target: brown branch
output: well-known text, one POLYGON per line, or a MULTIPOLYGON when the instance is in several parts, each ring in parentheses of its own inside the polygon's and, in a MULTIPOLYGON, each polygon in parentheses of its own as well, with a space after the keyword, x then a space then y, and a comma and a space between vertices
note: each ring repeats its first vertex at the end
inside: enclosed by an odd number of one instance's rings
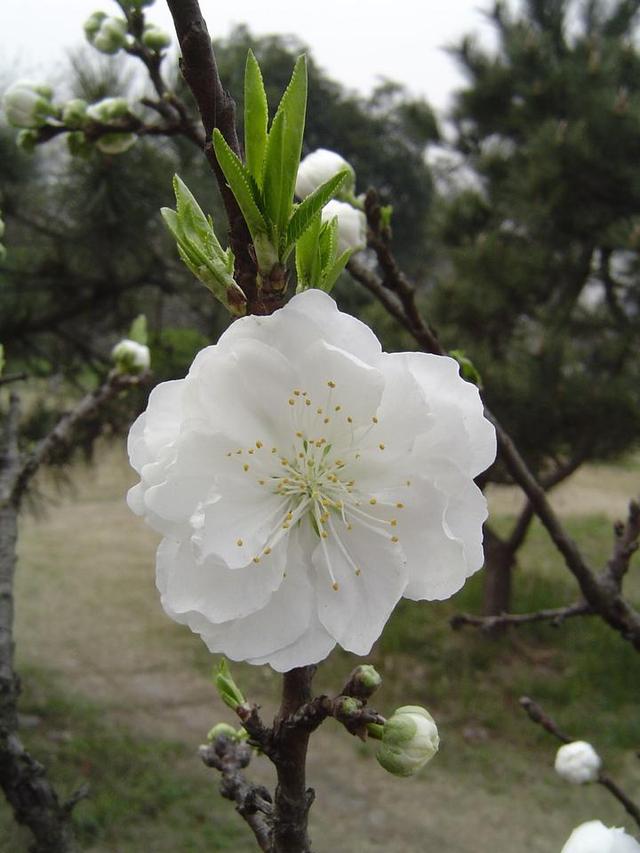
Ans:
POLYGON ((245 743, 239 743, 221 734, 213 743, 201 746, 199 750, 200 757, 206 766, 217 769, 221 774, 220 791, 222 796, 235 802, 237 811, 249 825, 261 850, 270 853, 272 846, 271 836, 272 830, 273 803, 270 794, 266 788, 249 783, 241 771, 249 765, 252 755, 251 747, 245 743))
POLYGON ((605 576, 619 588, 628 569, 632 555, 638 550, 640 537, 640 502, 630 501, 628 515, 626 523, 618 522, 614 525, 614 547, 612 556, 608 562, 605 571, 605 576))
POLYGON ((576 603, 562 608, 546 609, 529 613, 515 614, 502 614, 495 616, 479 616, 465 613, 455 614, 450 620, 450 624, 453 629, 457 630, 465 626, 477 627, 486 632, 491 632, 500 627, 513 626, 548 621, 555 627, 560 626, 565 620, 576 616, 595 615, 596 611, 585 603, 576 603))
MULTIPOLYGON (((538 703, 528 697, 521 697, 520 704, 533 722, 541 726, 557 739, 566 744, 577 740, 570 737, 560 729, 556 723, 543 709, 538 703)), ((599 771, 597 782, 608 790, 623 806, 627 812, 636 822, 640 827, 640 808, 608 774, 599 771)))

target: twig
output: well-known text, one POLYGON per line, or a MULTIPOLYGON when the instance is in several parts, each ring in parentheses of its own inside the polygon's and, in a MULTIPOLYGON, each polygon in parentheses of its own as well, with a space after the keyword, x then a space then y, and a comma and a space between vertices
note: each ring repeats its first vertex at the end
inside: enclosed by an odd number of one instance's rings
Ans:
MULTIPOLYGON (((538 703, 528 697, 521 697, 520 704, 533 722, 541 726, 548 732, 563 743, 569 743, 575 740, 562 731, 553 719, 543 709, 538 703)), ((600 771, 596 781, 610 792, 623 806, 627 812, 636 822, 640 827, 640 808, 608 774, 600 771)))
POLYGON ((245 743, 238 743, 221 734, 214 742, 200 747, 199 754, 206 766, 217 769, 222 775, 220 789, 222 796, 235 802, 237 810, 250 827, 261 850, 268 853, 272 850, 271 827, 273 808, 271 796, 266 788, 249 783, 241 771, 249 765, 252 755, 250 746, 245 743))
POLYGON ((576 616, 595 615, 596 611, 585 603, 577 603, 561 608, 547 609, 521 614, 502 614, 494 616, 478 616, 466 613, 455 614, 450 620, 450 624, 453 629, 457 630, 467 625, 477 627, 486 632, 492 632, 496 627, 511 626, 519 626, 525 624, 548 621, 555 627, 560 626, 565 620, 576 616))

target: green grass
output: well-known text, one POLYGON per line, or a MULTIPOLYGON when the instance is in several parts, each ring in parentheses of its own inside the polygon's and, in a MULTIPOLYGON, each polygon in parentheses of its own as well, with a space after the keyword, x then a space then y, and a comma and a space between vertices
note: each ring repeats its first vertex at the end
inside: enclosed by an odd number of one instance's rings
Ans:
MULTIPOLYGON (((232 807, 217 794, 217 774, 198 766, 198 760, 183 743, 144 738, 106 721, 101 707, 79 696, 62 695, 57 691, 52 674, 30 667, 21 673, 25 689, 20 705, 21 713, 37 719, 37 725, 24 729, 21 735, 26 746, 47 768, 50 778, 63 799, 85 782, 90 785, 90 796, 77 805, 73 814, 78 839, 83 849, 137 853, 145 849, 152 851, 248 851, 254 849, 241 821, 237 820, 232 807)), ((7 839, 8 847, 0 846, 1 850, 26 851, 28 847, 27 833, 16 828, 6 804, 0 801, 0 839, 7 839)))

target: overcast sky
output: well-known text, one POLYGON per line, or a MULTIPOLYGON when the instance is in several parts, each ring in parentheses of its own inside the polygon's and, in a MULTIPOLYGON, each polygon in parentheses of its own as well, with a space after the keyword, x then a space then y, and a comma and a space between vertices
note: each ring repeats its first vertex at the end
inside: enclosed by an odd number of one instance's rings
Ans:
MULTIPOLYGON (((334 0, 286 2, 275 0, 235 0, 224 4, 218 0, 201 0, 201 6, 210 31, 215 36, 226 36, 234 24, 246 23, 255 34, 294 33, 311 46, 314 57, 329 74, 341 82, 366 94, 382 76, 406 83, 413 93, 425 95, 440 110, 447 104, 451 91, 460 86, 463 80, 453 61, 443 50, 446 45, 456 42, 462 34, 474 32, 487 44, 492 44, 491 29, 480 11, 489 7, 491 0, 334 0)), ((117 15, 118 5, 107 0, 0 0, 0 68, 6 73, 7 66, 18 76, 51 78, 55 67, 63 58, 66 50, 83 42, 82 23, 97 8, 117 15)), ((158 0, 148 11, 148 19, 171 30, 171 20, 164 0, 158 0)))

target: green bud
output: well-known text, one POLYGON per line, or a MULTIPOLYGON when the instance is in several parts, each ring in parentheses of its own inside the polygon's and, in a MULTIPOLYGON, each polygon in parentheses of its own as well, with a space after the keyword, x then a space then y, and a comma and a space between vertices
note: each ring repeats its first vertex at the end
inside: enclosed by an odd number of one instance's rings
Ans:
POLYGON ((108 97, 92 104, 86 109, 86 117, 103 124, 107 124, 113 121, 126 117, 130 112, 130 107, 128 102, 125 98, 119 97, 108 97))
POLYGON ((132 133, 110 133, 102 136, 96 141, 95 146, 101 153, 109 155, 116 155, 124 153, 132 147, 137 142, 137 135, 132 133))
POLYGON ((358 666, 353 672, 350 677, 349 683, 352 688, 350 691, 358 696, 368 698, 382 685, 382 678, 375 668, 371 665, 364 664, 358 666))
POLYGON ((232 313, 240 316, 246 313, 246 297, 233 278, 234 256, 231 249, 223 250, 216 236, 211 218, 206 216, 189 190, 179 177, 175 174, 173 182, 176 199, 176 210, 161 208, 161 214, 166 225, 176 240, 179 255, 189 269, 227 308, 232 313))
POLYGON ((68 150, 71 155, 86 158, 90 155, 92 148, 85 135, 82 131, 75 131, 68 133, 66 138, 68 150))
POLYGON ((37 143, 38 135, 36 131, 24 129, 17 134, 16 141, 17 147, 24 152, 30 154, 34 151, 37 143))
POLYGON ((207 740, 212 743, 217 737, 222 736, 235 740, 237 736, 237 733, 234 727, 224 722, 220 722, 212 727, 207 736, 207 740))
POLYGON ((106 13, 100 11, 96 11, 90 15, 90 16, 85 22, 83 27, 87 39, 91 42, 93 37, 98 33, 103 22, 107 17, 106 13))
POLYGON ((97 29, 94 27, 98 21, 97 15, 94 14, 85 24, 85 33, 89 42, 100 52, 108 55, 112 55, 118 52, 126 44, 127 32, 127 22, 123 19, 104 16, 99 22, 97 29))
POLYGON ((56 115, 57 110, 51 102, 52 92, 50 87, 25 81, 17 81, 5 91, 2 104, 8 123, 17 128, 33 129, 38 128, 46 124, 48 118, 56 115))
POLYGON ((171 36, 165 31, 155 26, 150 26, 145 29, 142 38, 142 43, 151 50, 160 51, 168 47, 171 43, 171 36))
POLYGON ((352 697, 343 697, 340 701, 337 711, 339 716, 351 716, 359 712, 362 704, 352 697))
POLYGON ((82 128, 86 122, 86 116, 88 105, 86 101, 82 99, 72 99, 63 106, 62 113, 62 121, 68 127, 74 129, 82 128))
POLYGON ((235 683, 233 679, 226 660, 223 658, 219 665, 218 671, 215 677, 215 685, 222 700, 228 707, 235 711, 239 705, 245 704, 246 701, 241 691, 235 683))
POLYGON ((405 777, 416 774, 438 751, 439 737, 435 722, 427 710, 419 706, 404 706, 397 709, 384 725, 381 744, 376 757, 383 768, 394 775, 405 777))

